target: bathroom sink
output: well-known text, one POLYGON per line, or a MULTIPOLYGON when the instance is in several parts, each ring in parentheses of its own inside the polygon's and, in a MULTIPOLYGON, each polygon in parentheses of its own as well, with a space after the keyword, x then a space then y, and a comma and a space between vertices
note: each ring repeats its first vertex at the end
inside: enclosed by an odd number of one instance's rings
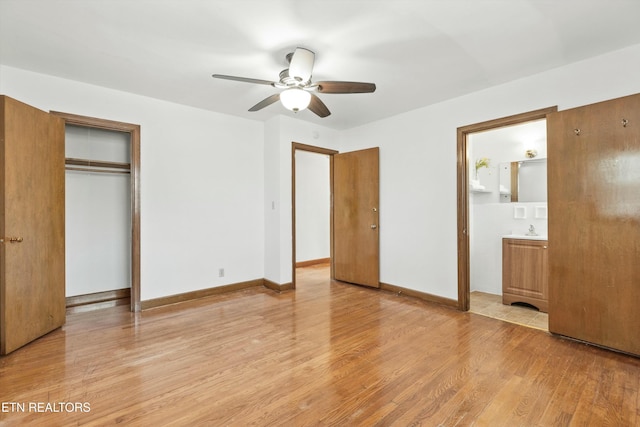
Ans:
POLYGON ((539 240, 548 240, 548 236, 546 235, 538 235, 518 234, 511 234, 503 236, 503 238, 518 239, 539 240))

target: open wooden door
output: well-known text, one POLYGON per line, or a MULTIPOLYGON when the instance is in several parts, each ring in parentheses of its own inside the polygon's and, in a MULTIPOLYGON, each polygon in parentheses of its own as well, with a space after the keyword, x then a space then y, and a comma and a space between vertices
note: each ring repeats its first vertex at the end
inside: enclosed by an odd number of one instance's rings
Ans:
POLYGON ((64 198, 64 125, 62 120, 47 113, 7 97, 0 95, 0 171, 2 178, 0 185, 0 309, 0 354, 7 354, 33 340, 63 325, 65 321, 64 198))
POLYGON ((549 330, 553 333, 564 335, 640 356, 640 309, 638 305, 640 301, 640 94, 627 97, 550 114, 548 118, 549 234, 549 330))
POLYGON ((379 147, 334 155, 333 176, 333 267, 334 279, 351 283, 379 288, 379 211, 379 147))

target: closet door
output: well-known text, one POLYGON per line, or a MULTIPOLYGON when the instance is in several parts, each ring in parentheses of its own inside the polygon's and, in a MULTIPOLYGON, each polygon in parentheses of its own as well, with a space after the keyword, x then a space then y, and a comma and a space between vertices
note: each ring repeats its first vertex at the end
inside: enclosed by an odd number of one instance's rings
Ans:
POLYGON ((549 331, 633 354, 640 354, 640 335, 637 330, 640 323, 640 267, 640 94, 551 114, 548 118, 549 245, 549 331))
POLYGON ((3 240, 0 244, 0 354, 6 354, 63 325, 65 321, 64 210, 64 125, 61 119, 2 95, 0 99, 0 163, 2 178, 0 185, 0 236, 3 240))

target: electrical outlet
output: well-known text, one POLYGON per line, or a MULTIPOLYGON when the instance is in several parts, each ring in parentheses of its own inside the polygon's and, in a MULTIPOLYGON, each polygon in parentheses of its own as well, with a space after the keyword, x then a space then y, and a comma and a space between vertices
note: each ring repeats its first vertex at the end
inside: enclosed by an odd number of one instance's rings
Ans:
POLYGON ((219 271, 219 277, 224 277, 224 268, 220 268, 219 271))

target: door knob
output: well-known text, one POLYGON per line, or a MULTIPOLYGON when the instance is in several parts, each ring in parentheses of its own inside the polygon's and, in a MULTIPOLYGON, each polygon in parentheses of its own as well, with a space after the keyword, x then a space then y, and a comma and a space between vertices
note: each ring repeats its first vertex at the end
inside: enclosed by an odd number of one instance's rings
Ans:
POLYGON ((377 227, 377 225, 375 224, 371 224, 371 229, 376 229, 377 227))

